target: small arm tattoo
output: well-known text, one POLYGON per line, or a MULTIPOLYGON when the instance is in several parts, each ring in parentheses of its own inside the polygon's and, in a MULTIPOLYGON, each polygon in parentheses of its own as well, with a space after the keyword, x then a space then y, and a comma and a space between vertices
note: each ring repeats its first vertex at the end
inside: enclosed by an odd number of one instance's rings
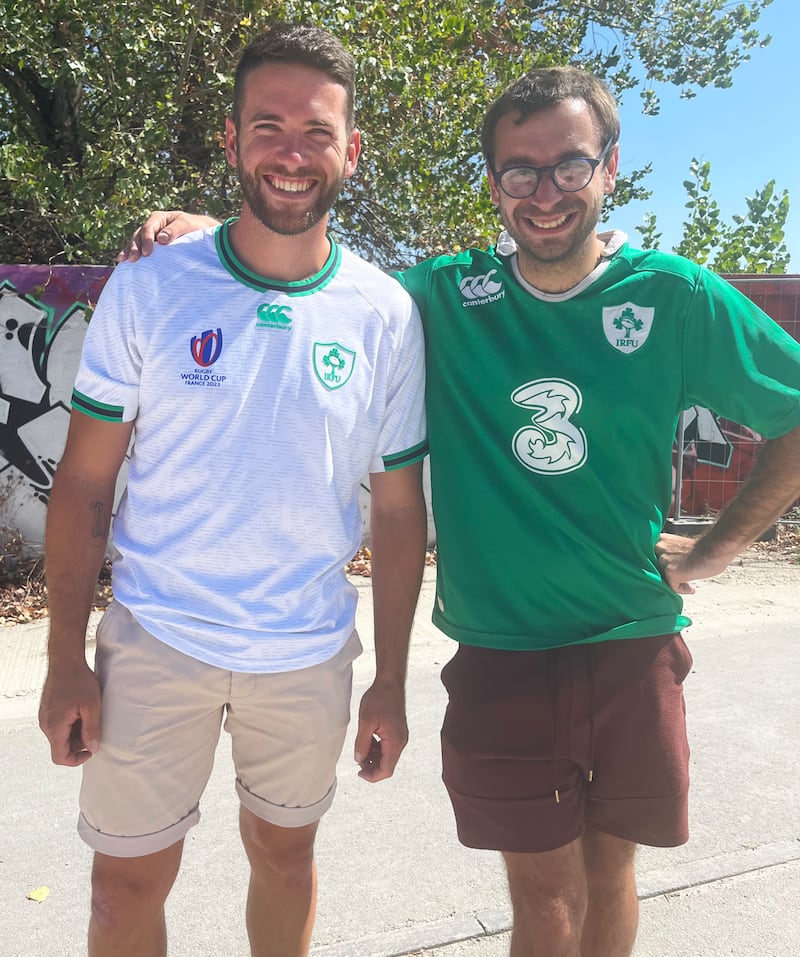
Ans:
POLYGON ((103 538, 107 536, 108 532, 108 523, 106 519, 106 510, 103 502, 96 501, 91 504, 90 508, 93 514, 92 528, 91 533, 93 538, 103 538))

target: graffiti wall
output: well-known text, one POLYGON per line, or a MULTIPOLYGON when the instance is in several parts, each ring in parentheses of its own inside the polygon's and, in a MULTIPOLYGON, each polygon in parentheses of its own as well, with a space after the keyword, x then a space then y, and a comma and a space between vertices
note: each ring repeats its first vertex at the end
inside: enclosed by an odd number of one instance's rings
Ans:
POLYGON ((46 510, 54 472, 63 450, 68 424, 72 385, 77 370, 82 342, 91 312, 111 269, 106 267, 0 266, 0 451, 0 523, 18 528, 29 543, 36 545, 42 542, 46 510))
MULTIPOLYGON (((43 266, 0 266, 0 499, 0 524, 17 529, 34 548, 42 543, 46 512, 54 471, 63 451, 69 419, 71 393, 86 327, 111 267, 43 266)), ((675 510, 683 516, 699 516, 722 508, 736 493, 752 467, 761 437, 704 409, 694 408, 685 415, 685 434, 675 445, 683 449, 683 473, 675 510)), ((740 276, 726 277, 800 341, 800 276, 740 276)), ((360 496, 365 539, 368 543, 369 488, 366 479, 360 496)), ((429 512, 429 542, 435 541, 433 522, 429 512)), ((118 498, 124 486, 125 469, 116 488, 118 498)), ((426 462, 426 492, 430 489, 426 462)))

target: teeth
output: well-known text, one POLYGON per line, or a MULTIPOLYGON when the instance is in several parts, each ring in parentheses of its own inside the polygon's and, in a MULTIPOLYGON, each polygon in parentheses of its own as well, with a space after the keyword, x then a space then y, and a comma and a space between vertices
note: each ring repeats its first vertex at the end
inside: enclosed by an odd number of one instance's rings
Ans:
POLYGON ((276 188, 284 191, 296 193, 304 192, 310 189, 313 183, 311 180, 292 180, 275 177, 270 177, 271 184, 276 188))
POLYGON ((556 228, 564 224, 569 217, 569 213, 557 220, 544 222, 531 219, 531 223, 538 228, 547 230, 556 228))

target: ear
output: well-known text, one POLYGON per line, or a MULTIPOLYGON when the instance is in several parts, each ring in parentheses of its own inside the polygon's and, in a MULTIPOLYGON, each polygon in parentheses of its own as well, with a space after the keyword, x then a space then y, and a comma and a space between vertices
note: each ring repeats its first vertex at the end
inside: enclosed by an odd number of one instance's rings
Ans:
POLYGON ((490 187, 491 201, 494 205, 499 206, 500 204, 500 190, 492 171, 488 161, 488 159, 485 163, 486 172, 490 187))
POLYGON ((607 163, 603 169, 603 190, 606 195, 613 193, 615 186, 619 160, 619 144, 615 144, 607 163))
POLYGON ((236 126, 231 118, 226 118, 225 150, 226 158, 229 165, 235 168, 238 164, 238 147, 236 126))
POLYGON ((359 156, 361 151, 360 130, 354 129, 350 135, 346 150, 344 173, 345 178, 349 178, 355 173, 359 156))

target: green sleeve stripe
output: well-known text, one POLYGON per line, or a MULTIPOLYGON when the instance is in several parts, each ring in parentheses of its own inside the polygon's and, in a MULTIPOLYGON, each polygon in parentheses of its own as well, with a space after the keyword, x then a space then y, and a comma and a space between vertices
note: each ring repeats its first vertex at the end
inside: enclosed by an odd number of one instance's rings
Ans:
POLYGON ((124 407, 115 406, 99 402, 90 398, 74 389, 72 396, 72 407, 92 417, 106 421, 119 422, 123 420, 124 407))
POLYGON ((409 465, 421 460, 429 453, 427 438, 415 446, 402 452, 391 455, 383 456, 384 469, 388 471, 409 465))

